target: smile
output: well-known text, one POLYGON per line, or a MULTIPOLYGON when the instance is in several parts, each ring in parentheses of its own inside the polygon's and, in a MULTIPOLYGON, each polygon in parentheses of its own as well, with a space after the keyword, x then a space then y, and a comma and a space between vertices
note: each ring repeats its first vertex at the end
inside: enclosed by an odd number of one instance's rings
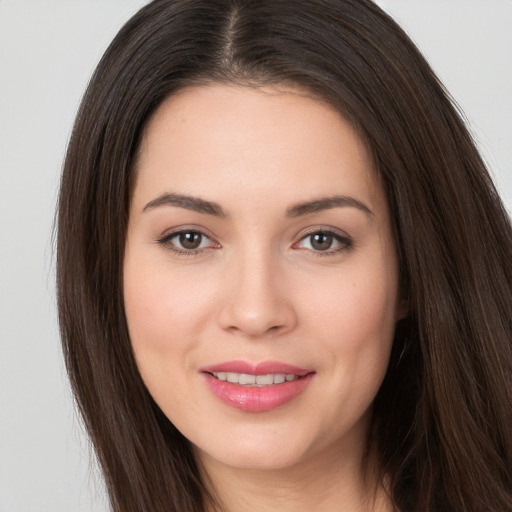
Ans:
POLYGON ((207 367, 201 368, 200 372, 209 391, 223 403, 231 408, 246 412, 257 413, 266 412, 278 408, 295 399, 305 391, 313 380, 316 374, 314 370, 299 367, 279 362, 267 361, 256 364, 243 361, 230 361, 207 367))
POLYGON ((256 375, 244 373, 226 372, 214 372, 212 374, 216 379, 227 382, 244 386, 258 387, 273 386, 271 385, 281 384, 294 381, 300 378, 298 375, 292 374, 286 374, 278 373, 274 374, 256 375))

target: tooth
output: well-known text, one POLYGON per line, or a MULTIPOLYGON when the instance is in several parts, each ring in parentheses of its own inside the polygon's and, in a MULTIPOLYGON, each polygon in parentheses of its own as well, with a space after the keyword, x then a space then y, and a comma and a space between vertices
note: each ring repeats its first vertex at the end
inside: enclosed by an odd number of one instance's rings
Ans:
POLYGON ((256 376, 248 374, 241 373, 239 376, 238 383, 242 385, 250 385, 250 384, 254 385, 256 382, 256 376))
POLYGON ((232 372, 214 372, 213 376, 222 381, 243 385, 253 385, 268 386, 274 384, 279 384, 293 381, 299 378, 297 375, 291 374, 269 374, 256 376, 251 374, 238 373, 232 372))
POLYGON ((256 384, 261 385, 269 385, 273 384, 274 380, 274 375, 272 374, 269 374, 265 375, 260 375, 256 376, 256 384))
POLYGON ((239 373, 227 372, 227 378, 226 380, 231 383, 238 383, 239 381, 239 373))

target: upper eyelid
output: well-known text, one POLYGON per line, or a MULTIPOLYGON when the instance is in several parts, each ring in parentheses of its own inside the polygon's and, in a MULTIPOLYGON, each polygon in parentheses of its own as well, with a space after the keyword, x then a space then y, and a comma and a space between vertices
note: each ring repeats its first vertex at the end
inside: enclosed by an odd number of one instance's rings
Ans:
MULTIPOLYGON (((318 251, 307 248, 303 248, 302 250, 308 251, 317 256, 327 256, 339 253, 354 247, 354 239, 344 231, 333 228, 321 228, 315 227, 306 232, 301 234, 297 241, 292 244, 292 248, 296 246, 309 237, 317 233, 321 233, 331 235, 341 247, 333 249, 329 249, 324 251, 318 251)), ((299 250, 302 248, 296 248, 299 250)))
POLYGON ((166 240, 170 240, 184 233, 196 233, 209 240, 214 241, 211 236, 208 235, 202 232, 194 230, 181 230, 179 231, 171 232, 164 236, 163 239, 166 240))
POLYGON ((211 236, 207 234, 202 230, 198 229, 184 228, 179 228, 181 229, 169 230, 164 234, 157 238, 156 242, 163 246, 168 245, 168 250, 181 254, 197 254, 206 250, 220 247, 220 244, 211 236), (170 243, 172 239, 183 233, 193 233, 191 232, 197 233, 206 238, 210 241, 209 246, 195 249, 191 249, 181 248, 177 245, 170 243), (173 244, 174 248, 169 247, 173 244))
POLYGON ((192 225, 188 226, 182 226, 168 229, 163 232, 163 234, 158 237, 158 240, 169 239, 177 235, 184 233, 192 233, 190 232, 198 233, 204 236, 213 241, 215 241, 215 236, 214 236, 202 227, 198 227, 192 225))
POLYGON ((320 233, 330 235, 336 240, 340 243, 352 243, 352 239, 350 237, 338 234, 336 232, 324 230, 320 230, 322 231, 313 231, 302 236, 292 245, 296 245, 311 236, 315 234, 320 233))
POLYGON ((330 226, 312 226, 314 227, 307 228, 298 232, 295 238, 299 240, 299 241, 306 237, 316 233, 326 233, 331 234, 337 238, 348 239, 353 239, 346 231, 330 226))

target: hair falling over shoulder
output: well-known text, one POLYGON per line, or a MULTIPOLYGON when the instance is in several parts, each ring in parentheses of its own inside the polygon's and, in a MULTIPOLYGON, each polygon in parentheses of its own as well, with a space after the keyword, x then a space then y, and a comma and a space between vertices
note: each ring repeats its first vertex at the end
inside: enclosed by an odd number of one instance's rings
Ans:
POLYGON ((123 259, 134 163, 142 132, 149 117, 166 97, 189 85, 200 83, 231 83, 253 86, 282 83, 299 84, 336 108, 356 128, 368 147, 387 193, 400 260, 401 284, 409 306, 409 315, 398 324, 388 371, 375 402, 368 449, 377 454, 380 472, 396 508, 401 511, 503 512, 512 509, 512 356, 512 230, 510 220, 456 107, 413 43, 389 16, 368 0, 155 0, 142 9, 123 27, 105 53, 90 82, 77 115, 64 166, 58 209, 57 274, 59 315, 64 354, 75 397, 104 474, 114 512, 203 511, 216 507, 186 440, 157 407, 142 382, 132 352, 123 305, 123 259))

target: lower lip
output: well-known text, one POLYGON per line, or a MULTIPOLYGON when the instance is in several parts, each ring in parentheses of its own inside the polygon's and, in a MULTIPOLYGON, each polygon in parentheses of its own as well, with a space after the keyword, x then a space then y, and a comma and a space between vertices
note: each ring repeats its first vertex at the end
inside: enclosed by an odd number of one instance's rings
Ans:
POLYGON ((207 373, 204 373, 205 382, 212 393, 216 396, 224 403, 236 409, 248 412, 263 412, 272 410, 277 408, 292 400, 304 391, 311 381, 314 373, 309 374, 293 381, 280 384, 259 387, 255 386, 244 386, 235 384, 220 380, 207 373))

